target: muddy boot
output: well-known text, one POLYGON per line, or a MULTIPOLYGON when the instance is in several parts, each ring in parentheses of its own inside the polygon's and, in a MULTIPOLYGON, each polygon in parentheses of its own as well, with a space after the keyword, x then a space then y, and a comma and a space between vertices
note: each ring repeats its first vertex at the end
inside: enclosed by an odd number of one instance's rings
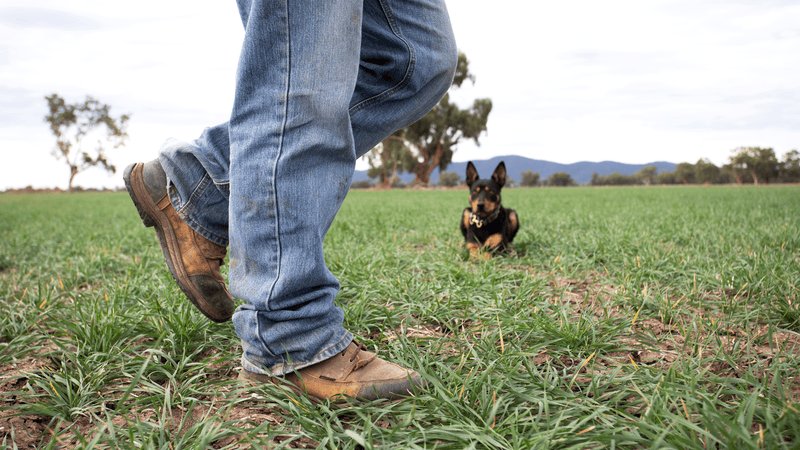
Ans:
POLYGON ((349 397, 367 400, 386 399, 396 399, 412 395, 417 391, 425 387, 425 383, 421 376, 416 372, 378 358, 375 353, 369 352, 364 345, 353 341, 345 350, 325 361, 303 368, 281 377, 272 377, 241 369, 240 378, 254 382, 281 384, 288 383, 298 393, 304 393, 317 399, 341 399, 349 397))
POLYGON ((224 262, 226 251, 225 247, 215 244, 193 230, 178 214, 170 202, 166 188, 166 175, 158 159, 147 163, 137 163, 127 167, 123 176, 127 190, 145 226, 154 227, 168 268, 181 290, 198 309, 211 320, 217 322, 224 322, 230 319, 235 309, 235 305, 219 269, 224 262))

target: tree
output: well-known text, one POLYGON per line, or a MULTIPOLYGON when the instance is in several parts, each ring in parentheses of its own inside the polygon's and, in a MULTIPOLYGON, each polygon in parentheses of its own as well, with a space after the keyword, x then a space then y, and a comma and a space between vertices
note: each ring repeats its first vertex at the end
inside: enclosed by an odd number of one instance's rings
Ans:
MULTIPOLYGON (((377 173, 388 173, 385 164, 390 164, 400 169, 407 170, 415 174, 415 184, 427 187, 432 172, 437 166, 443 173, 451 161, 456 146, 461 140, 472 139, 478 146, 481 133, 485 132, 489 114, 492 108, 492 102, 488 98, 476 99, 470 108, 461 110, 456 104, 450 102, 450 94, 445 94, 438 104, 420 120, 394 133, 389 139, 402 141, 403 156, 393 155, 386 158, 382 156, 370 157, 370 165, 377 173), (409 161, 413 161, 412 168, 404 165, 409 161)), ((474 83, 475 77, 467 71, 469 62, 464 53, 459 53, 455 76, 451 88, 459 88, 467 79, 474 83)), ((376 147, 373 152, 382 153, 389 148, 384 140, 383 146, 376 147)))
POLYGON ((732 173, 729 169, 729 165, 723 165, 717 178, 717 184, 732 184, 736 182, 736 180, 732 173))
POLYGON ((93 166, 102 165, 108 172, 115 173, 116 169, 109 161, 105 153, 104 141, 115 149, 123 146, 128 137, 126 129, 130 115, 124 114, 115 119, 109 115, 111 108, 88 95, 83 103, 68 104, 58 94, 54 93, 49 96, 45 96, 50 112, 44 117, 56 139, 56 146, 52 153, 58 160, 65 160, 70 169, 68 189, 72 191, 75 175, 93 166), (93 136, 101 127, 105 127, 106 134, 104 138, 99 135, 93 156, 82 148, 83 141, 89 136, 93 136))
POLYGON ((739 166, 733 163, 723 164, 721 171, 721 176, 731 178, 739 185, 751 182, 752 178, 750 174, 747 170, 745 166, 739 166))
POLYGON ((461 184, 462 180, 460 176, 456 172, 452 171, 450 172, 446 172, 440 173, 438 184, 439 186, 448 187, 453 187, 461 184))
POLYGON ((521 172, 521 180, 520 185, 524 187, 528 187, 537 186, 539 183, 540 176, 539 172, 534 172, 530 170, 526 170, 521 172))
POLYGON ((658 170, 656 166, 651 165, 644 167, 639 171, 633 175, 633 177, 648 186, 654 183, 656 176, 657 170, 658 170))
POLYGON ((709 160, 706 158, 700 158, 694 166, 695 172, 695 182, 701 184, 712 184, 718 181, 720 173, 720 169, 709 160))
POLYGON ((676 182, 686 184, 693 184, 695 181, 695 171, 694 166, 690 163, 685 162, 677 164, 674 173, 674 175, 676 182))
POLYGON ((564 172, 558 172, 551 174, 547 181, 547 185, 552 186, 558 186, 563 187, 568 186, 572 186, 577 184, 568 173, 564 172))
POLYGON ((751 147, 739 147, 733 150, 730 158, 731 166, 739 173, 745 169, 752 177, 755 185, 762 181, 767 184, 778 175, 779 164, 776 156, 772 148, 751 147))
POLYGON ((662 171, 656 175, 656 179, 655 180, 657 184, 668 185, 676 184, 677 183, 674 172, 666 171, 662 171))
POLYGON ((399 130, 386 138, 371 151, 367 155, 368 162, 370 167, 367 174, 371 179, 378 178, 378 186, 383 189, 388 189, 399 182, 399 173, 410 172, 413 168, 415 164, 413 156, 402 137, 399 130))
POLYGON ((795 149, 784 154, 783 160, 780 165, 779 174, 779 178, 781 182, 792 183, 800 182, 800 153, 795 149))

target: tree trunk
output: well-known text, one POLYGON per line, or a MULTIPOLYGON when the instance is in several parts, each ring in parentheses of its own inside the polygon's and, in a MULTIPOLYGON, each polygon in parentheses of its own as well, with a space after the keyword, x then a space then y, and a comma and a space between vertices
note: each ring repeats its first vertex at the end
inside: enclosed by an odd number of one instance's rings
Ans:
POLYGON ((757 185, 759 184, 758 176, 756 172, 752 170, 750 170, 751 176, 752 176, 754 180, 754 184, 757 185))
POLYGON ((444 153, 444 147, 440 141, 437 141, 432 156, 429 149, 420 149, 420 153, 424 161, 416 163, 415 173, 416 177, 415 181, 415 185, 426 187, 429 185, 430 180, 430 176, 435 167, 439 165, 444 153))
POLYGON ((429 183, 432 170, 429 166, 422 163, 418 163, 415 175, 416 177, 414 184, 418 186, 427 187, 429 183))
POLYGON ((394 184, 398 177, 397 174, 397 163, 395 163, 391 171, 386 171, 381 178, 380 186, 379 184, 380 189, 390 189, 394 184))
POLYGON ((68 186, 68 191, 72 191, 73 189, 73 181, 78 172, 78 170, 76 166, 70 166, 70 176, 68 186))

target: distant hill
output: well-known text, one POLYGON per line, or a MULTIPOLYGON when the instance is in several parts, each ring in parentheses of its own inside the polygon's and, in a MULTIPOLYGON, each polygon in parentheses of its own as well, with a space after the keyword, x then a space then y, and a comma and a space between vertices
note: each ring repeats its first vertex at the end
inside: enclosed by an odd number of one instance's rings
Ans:
MULTIPOLYGON (((663 161, 654 162, 643 164, 628 164, 610 161, 594 162, 580 162, 569 164, 563 164, 540 160, 536 160, 514 155, 496 157, 486 160, 476 160, 472 161, 481 177, 490 177, 499 161, 505 161, 508 176, 519 184, 522 172, 528 170, 540 173, 540 179, 544 180, 554 173, 559 172, 566 172, 579 184, 588 184, 594 172, 602 176, 617 173, 625 175, 632 175, 646 166, 655 166, 658 173, 666 171, 673 172, 677 164, 663 161)), ((456 172, 464 180, 467 162, 453 162, 448 165, 446 172, 456 172)), ((355 171, 353 182, 370 180, 366 171, 355 171)), ((399 176, 402 182, 408 183, 414 180, 414 174, 403 173, 399 176)), ((438 183, 440 169, 436 168, 431 175, 431 185, 438 183)))

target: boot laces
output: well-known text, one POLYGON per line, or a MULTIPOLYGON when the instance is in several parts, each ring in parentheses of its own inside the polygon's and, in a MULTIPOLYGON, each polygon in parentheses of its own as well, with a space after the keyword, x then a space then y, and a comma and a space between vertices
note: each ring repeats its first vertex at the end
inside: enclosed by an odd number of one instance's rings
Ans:
MULTIPOLYGON (((375 356, 363 358, 360 355, 361 351, 367 351, 366 346, 354 340, 352 341, 355 345, 355 350, 348 361, 351 362, 356 361, 356 365, 353 369, 353 371, 357 370, 365 366, 375 358, 375 356)), ((340 355, 344 357, 347 351, 347 347, 340 355)))

